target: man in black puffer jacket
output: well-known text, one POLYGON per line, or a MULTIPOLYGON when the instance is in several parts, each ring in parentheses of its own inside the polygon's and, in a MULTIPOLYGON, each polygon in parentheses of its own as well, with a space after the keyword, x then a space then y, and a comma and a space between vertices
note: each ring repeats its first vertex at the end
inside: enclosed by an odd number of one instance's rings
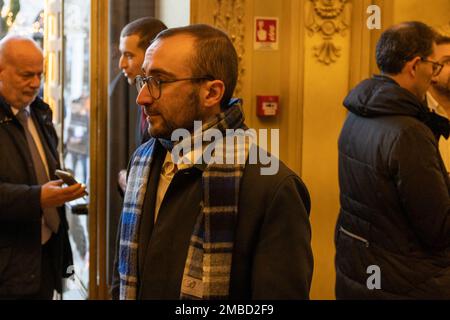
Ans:
POLYGON ((390 28, 383 33, 377 45, 377 63, 383 74, 364 81, 351 91, 343 103, 350 112, 339 137, 339 178, 341 207, 335 233, 336 253, 336 295, 338 299, 450 299, 450 182, 438 149, 437 137, 449 134, 449 121, 429 111, 423 102, 428 87, 442 69, 442 65, 434 61, 435 33, 427 26, 418 22, 407 22, 390 28))

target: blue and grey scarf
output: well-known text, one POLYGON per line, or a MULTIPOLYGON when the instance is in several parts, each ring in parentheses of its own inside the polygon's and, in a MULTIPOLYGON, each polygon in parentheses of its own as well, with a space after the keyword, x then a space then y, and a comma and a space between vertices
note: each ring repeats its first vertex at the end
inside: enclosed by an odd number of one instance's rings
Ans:
MULTIPOLYGON (((202 209, 197 219, 191 238, 186 261, 180 293, 180 299, 228 299, 229 290, 235 225, 238 208, 240 183, 244 170, 245 164, 208 164, 202 175, 203 194, 202 209)), ((152 139, 137 150, 134 155, 130 170, 121 219, 120 234, 119 262, 118 266, 120 277, 120 299, 129 300, 136 300, 138 265, 138 233, 143 204, 149 179, 150 168, 156 140, 152 139)), ((244 118, 239 101, 235 103, 224 112, 216 116, 215 121, 210 122, 202 127, 203 132, 213 128, 221 131, 225 140, 226 129, 244 128, 244 118)), ((236 139, 234 152, 248 156, 249 143, 247 139, 236 139)))

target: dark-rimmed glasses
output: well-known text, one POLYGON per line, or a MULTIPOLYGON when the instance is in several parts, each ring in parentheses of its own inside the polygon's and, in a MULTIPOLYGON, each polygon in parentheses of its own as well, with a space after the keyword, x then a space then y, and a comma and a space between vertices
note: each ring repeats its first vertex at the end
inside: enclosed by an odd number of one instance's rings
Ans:
POLYGON ((161 88, 163 84, 168 83, 172 83, 182 81, 192 81, 211 80, 215 80, 210 76, 194 77, 174 79, 168 80, 161 80, 156 78, 152 76, 146 76, 138 75, 135 80, 138 92, 140 92, 146 83, 148 89, 151 96, 154 100, 158 100, 161 96, 161 88))
POLYGON ((421 57, 421 61, 430 63, 432 64, 433 72, 433 76, 435 76, 439 75, 442 70, 442 69, 444 66, 443 64, 433 61, 425 59, 426 58, 421 57))

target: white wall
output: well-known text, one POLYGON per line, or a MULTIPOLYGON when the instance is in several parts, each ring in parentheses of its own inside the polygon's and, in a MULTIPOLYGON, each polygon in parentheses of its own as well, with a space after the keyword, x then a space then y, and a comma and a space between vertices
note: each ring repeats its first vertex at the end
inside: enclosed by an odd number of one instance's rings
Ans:
POLYGON ((156 0, 156 17, 165 23, 169 28, 182 26, 189 25, 190 21, 190 0, 156 0))

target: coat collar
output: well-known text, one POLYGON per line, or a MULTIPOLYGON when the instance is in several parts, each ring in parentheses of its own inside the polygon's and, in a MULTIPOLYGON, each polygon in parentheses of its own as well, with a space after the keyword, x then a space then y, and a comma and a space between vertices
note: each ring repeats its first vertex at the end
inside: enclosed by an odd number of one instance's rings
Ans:
MULTIPOLYGON (((30 105, 30 111, 34 112, 39 116, 37 117, 41 119, 46 123, 51 123, 52 119, 52 113, 50 108, 41 98, 37 97, 30 105)), ((8 123, 14 121, 15 117, 11 107, 0 94, 0 124, 8 123)))

